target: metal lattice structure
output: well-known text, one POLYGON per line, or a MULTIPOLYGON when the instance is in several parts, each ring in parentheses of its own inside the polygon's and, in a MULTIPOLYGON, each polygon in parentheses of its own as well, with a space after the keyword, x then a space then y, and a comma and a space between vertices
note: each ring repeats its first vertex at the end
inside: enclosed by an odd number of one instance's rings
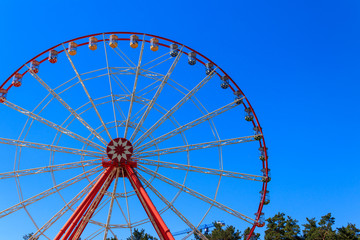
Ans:
POLYGON ((149 34, 125 32, 111 32, 84 36, 61 43, 41 53, 28 61, 13 73, 0 87, 0 112, 10 111, 9 118, 1 118, 0 121, 8 121, 14 131, 2 131, 0 138, 0 151, 11 153, 16 157, 12 169, 4 163, 0 172, 0 182, 15 179, 19 201, 0 205, 0 225, 11 227, 17 223, 5 220, 7 215, 15 216, 23 211, 34 225, 34 233, 31 239, 102 239, 132 236, 134 228, 143 228, 163 240, 175 239, 172 230, 188 227, 191 231, 184 239, 195 233, 202 239, 207 239, 198 229, 204 221, 213 221, 219 218, 238 226, 251 228, 248 240, 257 226, 264 226, 263 206, 270 202, 267 187, 270 177, 267 149, 259 121, 248 99, 233 79, 211 60, 188 46, 165 38, 149 34), (50 209, 44 213, 43 208, 50 209))

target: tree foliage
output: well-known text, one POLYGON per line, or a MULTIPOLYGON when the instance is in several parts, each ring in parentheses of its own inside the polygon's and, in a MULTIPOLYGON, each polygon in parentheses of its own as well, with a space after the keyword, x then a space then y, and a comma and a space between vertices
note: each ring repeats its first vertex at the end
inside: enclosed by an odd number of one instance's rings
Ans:
MULTIPOLYGON (((349 223, 346 227, 334 228, 335 218, 329 213, 321 217, 319 221, 314 218, 306 218, 306 223, 302 225, 302 236, 298 221, 284 214, 279 212, 272 217, 267 219, 266 229, 264 239, 267 240, 360 240, 360 229, 356 228, 355 224, 349 223)), ((245 229, 243 234, 232 225, 228 225, 225 227, 219 222, 214 222, 214 228, 204 233, 204 236, 210 240, 246 240, 251 230, 249 227, 245 229)), ((156 240, 158 239, 145 232, 145 230, 134 229, 132 236, 127 238, 126 240, 156 240)), ((253 233, 253 237, 252 240, 260 240, 260 233, 253 233)), ((30 233, 23 236, 23 240, 29 240, 34 233, 30 233)), ((200 240, 201 238, 194 233, 195 240, 200 240)), ((107 238, 107 240, 119 240, 113 237, 111 238, 107 238)))
POLYGON ((300 232, 300 228, 298 224, 297 223, 298 221, 288 216, 287 215, 286 217, 284 213, 278 213, 273 217, 266 220, 267 222, 267 229, 265 232, 265 240, 298 240, 302 238, 299 236, 300 232))
POLYGON ((360 229, 356 228, 355 224, 348 223, 347 227, 344 227, 338 228, 338 239, 345 240, 356 240, 360 239, 360 229))
POLYGON ((144 229, 139 230, 135 228, 132 234, 132 236, 128 237, 127 240, 156 240, 158 239, 154 237, 147 233, 146 234, 144 229))
MULTIPOLYGON (((243 236, 243 240, 246 240, 251 230, 251 228, 249 227, 245 229, 243 236)), ((252 237, 253 235, 253 240, 259 240, 260 238, 260 234, 258 233, 254 233, 253 231, 252 237)))
MULTIPOLYGON (((25 235, 24 234, 23 239, 26 240, 27 240, 31 238, 34 233, 30 233, 25 235)), ((37 238, 34 238, 34 240, 38 240, 38 236, 37 238)))

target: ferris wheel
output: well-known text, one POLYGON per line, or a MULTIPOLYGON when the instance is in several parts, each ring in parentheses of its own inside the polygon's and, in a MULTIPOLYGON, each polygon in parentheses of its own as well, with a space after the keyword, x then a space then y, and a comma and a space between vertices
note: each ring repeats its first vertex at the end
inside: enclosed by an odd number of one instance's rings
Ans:
POLYGON ((263 207, 270 202, 267 184, 271 179, 266 145, 261 126, 248 99, 233 79, 211 60, 188 46, 168 39, 150 34, 127 32, 109 32, 84 36, 61 43, 39 54, 16 70, 0 87, 0 123, 8 127, 0 134, 0 150, 4 153, 0 173, 0 187, 6 186, 7 199, 0 201, 0 225, 7 228, 15 228, 23 234, 19 219, 26 215, 34 233, 31 239, 105 239, 112 237, 124 239, 132 234, 135 228, 157 235, 162 240, 175 239, 172 233, 186 228, 193 229, 183 240, 196 233, 202 240, 207 238, 197 229, 204 221, 211 222, 221 219, 240 228, 250 227, 251 231, 246 239, 251 239, 254 228, 264 226, 263 207))

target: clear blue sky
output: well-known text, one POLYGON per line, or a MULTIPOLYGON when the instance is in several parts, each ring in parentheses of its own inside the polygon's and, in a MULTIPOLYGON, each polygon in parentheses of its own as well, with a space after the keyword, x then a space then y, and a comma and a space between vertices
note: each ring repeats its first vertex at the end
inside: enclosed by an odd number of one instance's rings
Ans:
MULTIPOLYGON (((272 180, 269 185, 271 204, 264 209, 267 218, 278 212, 284 212, 303 223, 306 217, 319 217, 331 212, 336 219, 337 228, 350 222, 360 225, 360 180, 358 170, 360 166, 359 148, 360 120, 358 87, 360 76, 359 65, 360 47, 359 43, 360 3, 354 0, 344 1, 225 1, 218 1, 35 1, 3 1, 0 13, 1 46, 0 79, 5 79, 26 61, 45 49, 69 39, 93 33, 112 31, 130 31, 150 33, 172 39, 185 44, 204 54, 224 69, 239 85, 251 102, 261 123, 269 150, 269 163, 272 173, 272 180)), ((8 129, 9 125, 0 118, 0 129, 8 129)))

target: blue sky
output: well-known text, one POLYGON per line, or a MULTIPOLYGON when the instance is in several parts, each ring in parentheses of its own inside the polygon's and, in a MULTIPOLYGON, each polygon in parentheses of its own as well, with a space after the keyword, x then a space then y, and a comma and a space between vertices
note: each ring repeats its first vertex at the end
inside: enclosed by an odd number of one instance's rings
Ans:
MULTIPOLYGON (((224 69, 238 84, 249 99, 261 123, 269 150, 269 164, 272 174, 272 180, 269 185, 271 204, 264 209, 267 218, 278 212, 284 212, 303 223, 306 217, 319 217, 331 212, 336 219, 336 226, 340 227, 350 222, 360 225, 360 195, 359 160, 358 151, 360 142, 358 138, 360 114, 358 109, 359 67, 360 48, 358 43, 359 35, 359 15, 360 5, 358 1, 223 1, 118 1, 110 2, 88 1, 37 1, 4 1, 0 13, 1 45, 0 79, 5 79, 30 58, 54 45, 66 40, 93 33, 112 31, 129 31, 149 33, 168 38, 185 44, 204 54, 224 69)), ((11 132, 8 122, 0 119, 1 137, 11 132)))

